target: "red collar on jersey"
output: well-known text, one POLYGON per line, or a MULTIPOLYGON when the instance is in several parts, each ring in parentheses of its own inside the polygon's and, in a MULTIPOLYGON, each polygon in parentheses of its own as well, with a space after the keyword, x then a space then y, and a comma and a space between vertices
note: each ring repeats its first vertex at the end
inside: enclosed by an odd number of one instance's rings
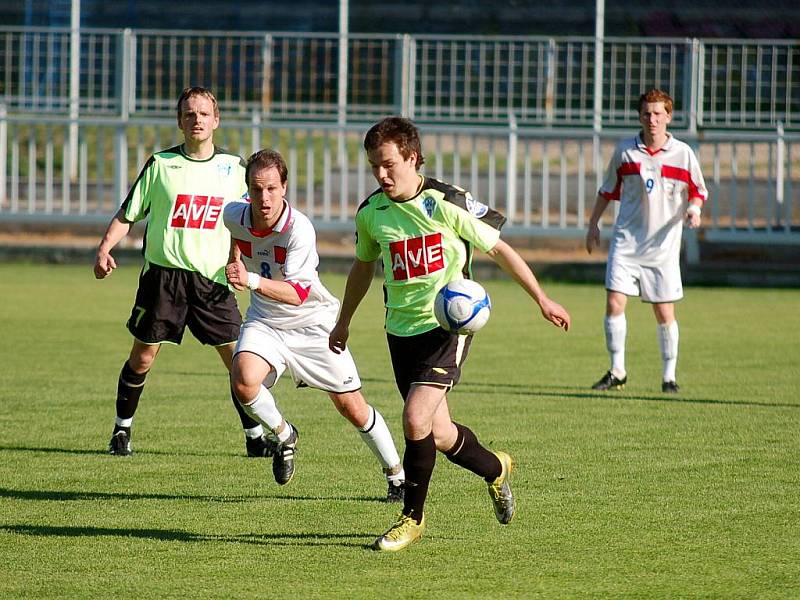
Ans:
POLYGON ((255 237, 263 238, 274 233, 284 233, 288 228, 291 221, 291 206, 284 198, 284 208, 280 216, 274 226, 262 230, 258 230, 252 227, 252 206, 248 206, 242 213, 241 221, 241 225, 247 227, 248 231, 255 237), (245 223, 246 219, 249 223, 245 223))
POLYGON ((673 138, 671 134, 667 132, 667 138, 665 142, 660 149, 652 150, 648 148, 644 141, 642 131, 637 136, 636 142, 640 149, 648 153, 650 156, 654 156, 660 152, 668 150, 670 148, 673 138))

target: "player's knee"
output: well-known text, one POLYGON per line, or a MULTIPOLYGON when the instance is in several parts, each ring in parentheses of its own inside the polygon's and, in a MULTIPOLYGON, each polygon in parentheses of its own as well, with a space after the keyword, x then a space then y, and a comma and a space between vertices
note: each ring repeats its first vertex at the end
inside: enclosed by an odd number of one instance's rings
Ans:
POLYGON ((130 368, 134 373, 141 374, 148 372, 154 363, 156 354, 148 352, 132 352, 128 360, 128 364, 130 368))
POLYGON ((433 424, 429 416, 421 412, 411 411, 405 411, 403 415, 403 424, 404 432, 407 436, 411 435, 414 439, 418 439, 418 435, 426 435, 432 431, 433 424))
POLYGON ((245 369, 238 368, 235 361, 231 373, 231 384, 233 391, 240 403, 247 404, 251 402, 258 394, 261 384, 261 380, 251 374, 245 369))
POLYGON ((346 393, 331 393, 330 396, 339 413, 352 424, 357 427, 361 427, 367 419, 369 415, 369 408, 360 392, 348 392, 346 393))

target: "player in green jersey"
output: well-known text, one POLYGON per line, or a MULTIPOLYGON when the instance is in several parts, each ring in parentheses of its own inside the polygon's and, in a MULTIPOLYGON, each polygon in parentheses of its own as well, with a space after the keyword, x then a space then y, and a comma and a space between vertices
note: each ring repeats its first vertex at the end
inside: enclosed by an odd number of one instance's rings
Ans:
MULTIPOLYGON (((213 135, 219 124, 219 108, 213 93, 206 88, 192 87, 184 90, 177 102, 177 123, 185 138, 183 144, 156 153, 148 160, 117 213, 112 219, 99 245, 94 266, 95 278, 107 278, 117 265, 110 252, 129 232, 133 223, 149 217, 144 240, 144 263, 132 312, 126 325, 134 338, 130 354, 118 378, 115 425, 109 447, 110 454, 121 456, 131 455, 131 425, 148 373, 163 343, 180 344, 186 326, 201 343, 214 346, 226 367, 230 369, 233 349, 239 333, 241 318, 234 294, 228 287, 224 271, 230 246, 230 236, 222 221, 224 205, 243 196, 246 191, 243 160, 239 157, 213 145, 213 135)), ((248 456, 270 456, 275 446, 266 438, 262 426, 247 415, 232 394, 232 399, 244 428, 248 456)))
POLYGON ((391 116, 374 125, 366 135, 364 143, 373 174, 380 186, 359 208, 356 218, 356 258, 349 274, 339 317, 328 341, 332 350, 341 352, 346 346, 351 319, 373 280, 377 258, 383 258, 387 338, 397 387, 404 399, 403 424, 406 444, 403 462, 407 480, 404 506, 398 519, 373 545, 379 551, 400 551, 420 538, 425 528, 424 504, 438 449, 451 461, 486 480, 497 520, 505 525, 514 517, 515 505, 509 478, 513 463, 508 453, 487 451, 469 428, 450 419, 447 392, 457 383, 472 337, 449 334, 438 325, 433 312, 434 297, 441 286, 451 280, 469 276, 473 246, 485 252, 535 300, 544 318, 567 331, 571 322, 568 312, 545 294, 531 270, 515 250, 500 238, 499 229, 506 219, 459 188, 424 176, 417 172, 424 161, 418 131, 410 120, 391 116))

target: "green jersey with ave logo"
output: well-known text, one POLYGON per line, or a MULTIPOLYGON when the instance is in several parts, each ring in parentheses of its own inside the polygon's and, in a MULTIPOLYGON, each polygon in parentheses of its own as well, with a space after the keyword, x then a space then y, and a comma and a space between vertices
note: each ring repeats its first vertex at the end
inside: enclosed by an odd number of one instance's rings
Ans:
POLYGON ((361 204, 356 215, 356 258, 369 263, 382 257, 383 265, 387 332, 399 336, 417 335, 438 327, 433 311, 434 297, 443 284, 455 279, 471 278, 471 260, 474 247, 486 252, 495 247, 500 235, 500 230, 506 219, 500 213, 473 199, 469 193, 458 187, 425 177, 418 195, 404 201, 394 201, 379 189, 361 204))
POLYGON ((222 210, 227 203, 241 198, 246 194, 245 165, 240 157, 215 147, 213 155, 205 160, 191 159, 183 153, 181 146, 176 146, 155 154, 147 161, 123 203, 124 216, 128 221, 135 222, 148 217, 143 253, 147 262, 164 267, 182 269, 199 273, 209 279, 227 285, 224 270, 230 247, 230 236, 222 221, 222 210))

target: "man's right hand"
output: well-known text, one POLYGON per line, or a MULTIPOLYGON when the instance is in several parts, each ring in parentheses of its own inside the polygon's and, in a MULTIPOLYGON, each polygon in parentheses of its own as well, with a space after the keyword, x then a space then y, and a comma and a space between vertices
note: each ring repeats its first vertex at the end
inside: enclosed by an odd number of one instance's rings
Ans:
POLYGON ((585 242, 586 248, 588 253, 591 254, 594 248, 599 245, 600 237, 600 231, 598 225, 590 223, 588 229, 585 242))
POLYGON ((329 347, 335 354, 341 354, 346 348, 346 343, 349 336, 349 327, 343 324, 339 320, 337 322, 331 331, 329 338, 329 347))
POLYGON ((116 263, 110 252, 98 251, 93 269, 95 277, 98 279, 103 279, 109 276, 113 270, 117 267, 116 263))
POLYGON ((226 265, 225 272, 227 281, 238 291, 243 291, 247 289, 248 272, 244 264, 241 260, 233 260, 226 265))

